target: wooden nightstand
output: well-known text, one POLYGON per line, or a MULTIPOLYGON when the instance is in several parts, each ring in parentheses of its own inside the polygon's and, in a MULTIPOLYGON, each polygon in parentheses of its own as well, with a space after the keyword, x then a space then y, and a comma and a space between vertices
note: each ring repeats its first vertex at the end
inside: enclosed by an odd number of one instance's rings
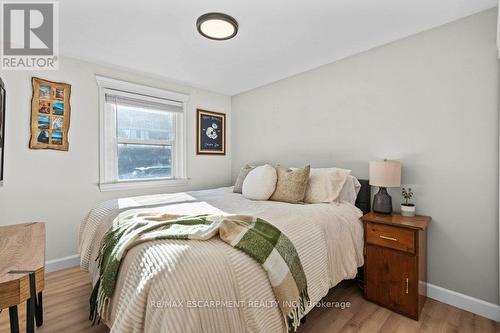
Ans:
POLYGON ((365 256, 364 275, 364 292, 365 298, 371 301, 414 319, 418 320, 422 308, 426 299, 426 230, 431 218, 427 216, 404 217, 399 214, 380 214, 371 212, 361 217, 364 224, 364 252, 365 256))

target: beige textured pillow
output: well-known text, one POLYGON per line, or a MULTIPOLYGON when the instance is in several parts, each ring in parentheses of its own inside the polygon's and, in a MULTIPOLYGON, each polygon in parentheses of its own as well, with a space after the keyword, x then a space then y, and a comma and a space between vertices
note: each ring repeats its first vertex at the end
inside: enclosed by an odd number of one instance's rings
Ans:
POLYGON ((340 194, 348 176, 351 174, 351 170, 336 168, 312 168, 310 171, 310 176, 304 200, 307 203, 330 203, 338 200, 340 194))
POLYGON ((245 166, 241 168, 238 176, 234 185, 233 192, 236 193, 242 193, 242 191, 243 183, 245 179, 249 172, 255 168, 254 166, 249 166, 251 165, 247 164, 245 166))
POLYGON ((303 202, 308 182, 310 170, 310 166, 308 165, 301 169, 291 169, 278 165, 276 168, 278 178, 275 192, 273 194, 270 198, 270 200, 292 203, 296 203, 303 202))

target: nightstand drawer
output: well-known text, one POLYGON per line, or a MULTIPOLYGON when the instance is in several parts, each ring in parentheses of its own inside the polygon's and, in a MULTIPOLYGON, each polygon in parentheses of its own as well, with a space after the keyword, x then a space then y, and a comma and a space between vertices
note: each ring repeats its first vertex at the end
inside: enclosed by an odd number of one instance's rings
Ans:
POLYGON ((415 253, 415 232, 410 229, 395 227, 377 223, 366 223, 366 235, 365 235, 367 243, 378 245, 394 249, 412 253, 415 253))

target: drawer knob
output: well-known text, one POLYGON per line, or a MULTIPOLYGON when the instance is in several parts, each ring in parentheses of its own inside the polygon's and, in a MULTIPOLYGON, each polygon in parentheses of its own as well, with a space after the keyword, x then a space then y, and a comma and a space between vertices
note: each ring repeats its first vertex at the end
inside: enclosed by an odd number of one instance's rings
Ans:
POLYGON ((384 236, 380 235, 379 237, 383 239, 393 241, 397 241, 397 239, 392 237, 384 236))

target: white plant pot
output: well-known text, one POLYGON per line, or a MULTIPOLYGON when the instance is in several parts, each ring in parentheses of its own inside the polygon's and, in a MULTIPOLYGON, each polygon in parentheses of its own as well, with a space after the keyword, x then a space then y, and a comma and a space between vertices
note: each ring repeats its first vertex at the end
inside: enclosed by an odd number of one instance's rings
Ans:
POLYGON ((401 205, 401 214, 402 216, 411 217, 415 216, 415 213, 416 209, 415 205, 411 206, 401 205))

